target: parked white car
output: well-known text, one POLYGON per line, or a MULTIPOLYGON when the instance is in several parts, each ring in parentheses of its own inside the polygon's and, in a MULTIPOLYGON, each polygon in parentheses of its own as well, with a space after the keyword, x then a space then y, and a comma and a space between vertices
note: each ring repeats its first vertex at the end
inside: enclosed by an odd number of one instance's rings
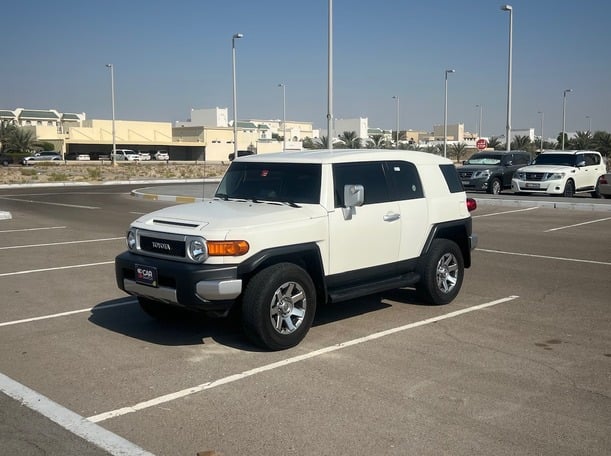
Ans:
POLYGON ((155 160, 169 160, 169 155, 167 152, 163 151, 157 151, 154 155, 155 160))
POLYGON ((150 153, 146 152, 139 152, 139 157, 140 161, 146 161, 151 160, 151 156, 150 153))
POLYGON ((530 165, 517 170, 512 180, 512 190, 516 193, 537 193, 562 195, 566 197, 571 197, 576 193, 589 193, 596 198, 600 198, 599 185, 599 178, 606 173, 606 167, 600 153, 595 151, 557 151, 545 151, 538 155, 530 165))
POLYGON ((598 187, 600 195, 604 198, 611 198, 611 173, 606 173, 599 178, 598 187))
POLYGON ((24 157, 21 161, 21 165, 31 165, 43 161, 59 161, 63 159, 60 153, 55 151, 41 151, 29 156, 24 157))
POLYGON ((140 156, 136 151, 129 149, 116 149, 115 158, 115 160, 120 161, 120 160, 135 161, 140 161, 140 156))

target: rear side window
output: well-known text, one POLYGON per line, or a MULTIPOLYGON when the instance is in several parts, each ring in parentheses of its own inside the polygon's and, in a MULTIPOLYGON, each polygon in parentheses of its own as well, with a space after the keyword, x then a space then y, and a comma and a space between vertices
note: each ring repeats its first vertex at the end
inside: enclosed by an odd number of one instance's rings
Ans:
POLYGON ((530 161, 530 156, 526 154, 515 154, 513 162, 513 165, 525 165, 529 163, 530 161))
POLYGON ((373 204, 391 201, 389 191, 384 172, 383 166, 381 162, 360 162, 358 163, 341 163, 333 165, 335 207, 344 207, 344 186, 358 184, 364 186, 364 204, 373 204))
POLYGON ((587 167, 588 166, 596 165, 600 164, 600 158, 597 154, 593 154, 589 153, 585 155, 585 159, 587 167))
POLYGON ((424 196, 422 186, 416 166, 412 163, 401 161, 394 161, 386 163, 387 169, 387 174, 393 186, 395 196, 394 200, 403 200, 423 198, 424 196))
POLYGON ((463 192, 464 189, 460 180, 458 174, 454 165, 450 164, 444 164, 440 165, 440 169, 444 177, 449 189, 450 193, 454 193, 463 192))

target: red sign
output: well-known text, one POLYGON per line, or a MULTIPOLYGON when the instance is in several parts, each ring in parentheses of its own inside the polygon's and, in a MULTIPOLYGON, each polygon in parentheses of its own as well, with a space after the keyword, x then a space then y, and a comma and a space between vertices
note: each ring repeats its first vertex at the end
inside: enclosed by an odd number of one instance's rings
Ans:
POLYGON ((486 139, 478 139, 476 143, 476 146, 478 150, 484 150, 488 145, 488 143, 486 139))

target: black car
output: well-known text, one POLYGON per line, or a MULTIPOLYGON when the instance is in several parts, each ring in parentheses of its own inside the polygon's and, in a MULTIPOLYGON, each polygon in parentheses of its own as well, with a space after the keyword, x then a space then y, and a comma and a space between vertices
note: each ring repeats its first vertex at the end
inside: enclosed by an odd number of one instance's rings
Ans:
POLYGON ((3 166, 8 166, 11 164, 15 162, 14 158, 12 155, 6 154, 1 154, 0 157, 0 164, 3 166))
POLYGON ((492 151, 475 153, 457 170, 465 190, 470 191, 485 191, 491 194, 499 194, 504 189, 511 188, 511 183, 514 172, 519 168, 528 164, 531 160, 531 154, 526 151, 492 151))

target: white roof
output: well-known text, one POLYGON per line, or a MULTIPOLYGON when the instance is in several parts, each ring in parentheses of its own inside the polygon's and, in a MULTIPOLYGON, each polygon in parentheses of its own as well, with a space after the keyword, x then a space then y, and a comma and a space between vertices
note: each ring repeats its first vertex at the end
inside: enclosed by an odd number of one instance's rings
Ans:
POLYGON ((316 149, 312 150, 293 151, 244 156, 237 158, 236 161, 249 161, 278 162, 323 163, 360 162, 382 160, 406 160, 418 165, 433 164, 452 164, 452 161, 437 155, 425 152, 407 150, 387 149, 342 149, 324 150, 316 149))

